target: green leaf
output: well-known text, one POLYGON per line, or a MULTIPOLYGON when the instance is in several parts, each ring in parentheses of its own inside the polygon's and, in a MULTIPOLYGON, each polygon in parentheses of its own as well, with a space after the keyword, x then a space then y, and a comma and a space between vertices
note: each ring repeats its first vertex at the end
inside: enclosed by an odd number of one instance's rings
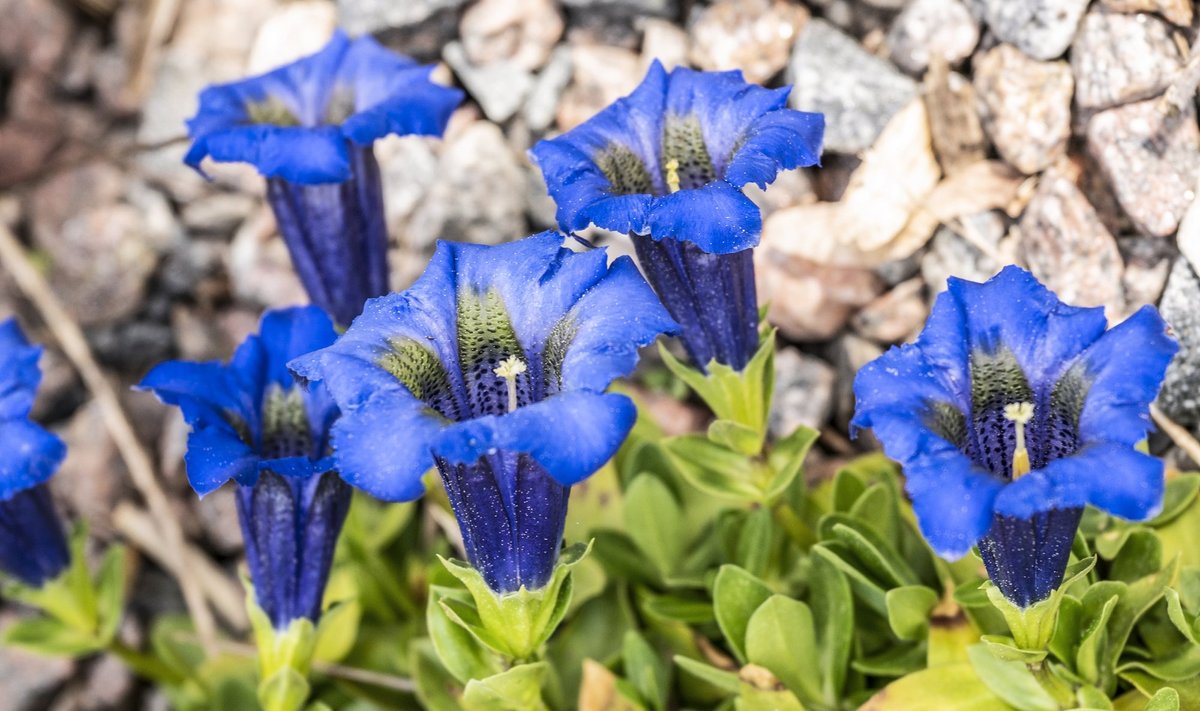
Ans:
POLYGON ((625 491, 624 504, 625 521, 628 533, 642 552, 654 565, 660 576, 667 577, 675 570, 685 550, 683 511, 669 487, 653 474, 640 474, 625 491))
POLYGON ((818 430, 800 425, 796 430, 774 444, 768 454, 768 463, 773 474, 764 497, 766 505, 772 505, 782 496, 802 472, 805 459, 820 435, 818 430))
POLYGON ((939 596, 937 592, 925 586, 916 585, 895 588, 888 590, 885 597, 888 622, 893 632, 901 639, 911 641, 924 640, 928 633, 930 614, 939 602, 939 596))
POLYGON ((850 551, 865 570, 885 588, 919 584, 919 579, 892 545, 883 539, 878 532, 863 522, 846 515, 834 513, 823 517, 819 525, 819 530, 823 541, 839 541, 850 551))
POLYGON ((679 475, 697 489, 715 497, 741 502, 759 502, 762 498, 762 491, 753 483, 762 478, 762 466, 740 453, 703 437, 695 435, 685 435, 664 440, 662 445, 679 475))
POLYGON ((1193 709, 1200 709, 1200 679, 1195 679, 1179 682, 1169 682, 1158 679, 1144 672, 1136 671, 1131 671, 1121 675, 1123 679, 1131 684, 1147 697, 1153 698, 1166 689, 1174 690, 1179 698, 1179 708, 1189 711, 1193 709))
POLYGON ((702 625, 711 623, 715 621, 714 610, 712 603, 706 600, 691 598, 670 594, 652 596, 646 601, 645 606, 647 610, 656 615, 689 625, 702 625))
POLYGON ((742 567, 752 574, 758 576, 765 576, 769 566, 773 549, 774 523, 771 511, 765 508, 758 508, 748 513, 744 520, 738 537, 735 560, 742 567))
POLYGON ((918 672, 925 667, 925 654, 921 646, 916 644, 890 646, 882 653, 856 659, 852 662, 851 667, 860 674, 882 677, 900 677, 918 672))
POLYGON ((1073 584, 1088 574, 1096 564, 1095 556, 1069 565, 1064 575, 1064 582, 1046 599, 1024 608, 1019 607, 1007 600, 996 586, 989 581, 984 586, 988 598, 994 607, 1000 611, 1009 627, 1017 646, 1027 650, 1042 651, 1047 649, 1052 639, 1062 598, 1073 584))
POLYGON ((1118 553, 1112 560, 1108 575, 1109 579, 1131 582, 1158 572, 1162 567, 1162 545, 1157 535, 1151 530, 1141 527, 1132 529, 1125 539, 1118 553))
POLYGON ((814 555, 823 559, 842 573, 856 596, 868 607, 882 616, 887 617, 886 592, 879 584, 862 573, 856 564, 857 560, 849 548, 839 541, 830 541, 819 544, 811 549, 814 555))
POLYGON ((426 620, 428 631, 433 647, 446 670, 460 682, 465 683, 471 678, 481 679, 499 673, 502 669, 496 657, 488 651, 462 623, 452 620, 441 603, 448 598, 467 604, 470 598, 466 591, 432 585, 428 601, 426 620))
POLYGON ((82 632, 53 617, 34 617, 18 620, 9 625, 4 632, 3 644, 48 656, 80 656, 100 651, 102 647, 94 636, 82 632))
POLYGON ((1181 707, 1181 701, 1179 693, 1173 688, 1167 687, 1158 690, 1145 706, 1145 711, 1180 711, 1181 707))
POLYGON ((969 663, 964 662, 920 671, 894 681, 860 707, 858 711, 967 711, 1013 711, 1011 707, 995 695, 978 677, 969 663))
POLYGON ((762 581, 739 567, 731 565, 723 565, 719 570, 714 583, 713 595, 715 615, 719 626, 735 656, 744 664, 747 659, 745 645, 746 632, 752 615, 774 592, 762 581))
POLYGON ((438 661, 436 653, 427 639, 421 639, 412 644, 410 654, 410 665, 412 669, 416 695, 423 707, 432 711, 463 711, 459 699, 461 688, 453 678, 438 661))
POLYGON ((296 711, 302 707, 310 691, 310 687, 306 677, 293 668, 284 667, 279 669, 261 682, 258 688, 257 696, 263 711, 296 711))
POLYGON ((1158 679, 1166 681, 1184 681, 1200 677, 1200 647, 1192 645, 1187 645, 1171 656, 1144 661, 1140 660, 1135 660, 1118 667, 1118 674, 1133 670, 1143 671, 1158 679))
POLYGON ((735 703, 735 711, 806 711, 799 700, 790 692, 785 690, 759 689, 743 683, 743 687, 735 703))
POLYGON ((748 662, 767 668, 805 702, 819 701, 823 698, 819 662, 817 655, 818 645, 812 613, 807 604, 776 593, 761 604, 750 618, 745 637, 745 648, 748 662))
POLYGON ((1011 637, 995 635, 982 635, 980 640, 984 647, 998 659, 1002 661, 1012 661, 1027 665, 1038 664, 1046 658, 1048 653, 1046 650, 1033 650, 1020 648, 1011 637))
POLYGON ((1196 473, 1179 474, 1167 480, 1164 491, 1162 511, 1153 519, 1146 524, 1153 527, 1159 527, 1170 523, 1192 507, 1200 491, 1200 474, 1196 473))
POLYGON ((649 706, 657 711, 663 711, 667 708, 671 687, 671 670, 657 650, 652 647, 645 639, 634 630, 630 630, 625 633, 622 655, 624 663, 624 676, 630 681, 640 698, 649 706))
POLYGON ((466 685, 462 699, 463 708, 467 711, 535 711, 546 708, 541 698, 541 689, 549 666, 544 662, 519 665, 501 673, 479 680, 472 680, 466 685))
POLYGON ((1023 711, 1059 711, 1060 707, 1053 697, 1041 686, 1025 664, 1015 661, 1004 661, 998 658, 982 645, 975 645, 968 649, 968 653, 972 667, 980 679, 993 693, 1009 704, 1023 711))
POLYGON ((1086 625, 1078 646, 1075 669, 1080 676, 1094 684, 1100 684, 1103 680, 1103 676, 1111 671, 1107 667, 1108 655, 1107 644, 1108 640, 1107 625, 1117 607, 1120 597, 1125 592, 1123 584, 1105 581, 1091 587, 1082 600, 1084 621, 1086 625))
POLYGON ((98 623, 97 637, 99 642, 106 646, 115 638, 123 616, 126 593, 126 552, 123 546, 113 545, 106 552, 101 562, 96 578, 96 592, 98 623))
POLYGON ((685 673, 697 679, 729 693, 737 693, 740 689, 741 683, 737 673, 716 668, 696 660, 677 655, 674 659, 675 664, 685 673))
POLYGON ((761 450, 763 442, 759 432, 749 426, 727 419, 718 419, 709 424, 707 435, 709 439, 746 456, 754 456, 761 450))
POLYGON ((1180 593, 1173 589, 1169 588, 1164 593, 1167 601, 1168 617, 1181 634, 1194 645, 1200 645, 1200 616, 1190 616, 1183 610, 1180 593))
POLYGON ((842 698, 854 637, 854 605, 851 589, 844 575, 824 558, 812 557, 812 577, 810 581, 810 602, 815 620, 822 677, 822 697, 827 705, 832 705, 842 698))
POLYGON ((325 662, 338 662, 351 652, 358 635, 363 609, 356 598, 333 603, 323 611, 317 626, 313 658, 325 662))

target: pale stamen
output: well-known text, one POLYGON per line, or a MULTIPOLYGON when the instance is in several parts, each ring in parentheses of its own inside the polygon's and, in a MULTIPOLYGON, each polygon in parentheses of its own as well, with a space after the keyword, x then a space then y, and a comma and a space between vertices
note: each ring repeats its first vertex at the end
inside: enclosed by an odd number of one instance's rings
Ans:
POLYGON ((671 159, 664 164, 665 174, 665 179, 670 193, 677 193, 681 188, 681 183, 678 171, 680 162, 676 159, 671 159))
POLYGON ((1025 425, 1031 421, 1034 413, 1033 403, 1025 402, 1006 404, 1003 414, 1006 419, 1014 423, 1016 440, 1012 463, 1012 478, 1015 480, 1030 472, 1030 461, 1025 441, 1025 425))
POLYGON ((506 380, 508 397, 508 411, 512 413, 517 407, 517 395, 516 382, 517 376, 527 371, 527 366, 521 359, 514 355, 501 362, 494 370, 494 374, 506 380))

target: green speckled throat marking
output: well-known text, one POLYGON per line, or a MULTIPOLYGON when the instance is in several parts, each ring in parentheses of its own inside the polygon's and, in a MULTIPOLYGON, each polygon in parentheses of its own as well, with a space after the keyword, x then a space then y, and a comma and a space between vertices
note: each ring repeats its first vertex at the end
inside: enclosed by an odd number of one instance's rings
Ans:
POLYGON ((627 148, 617 143, 613 143, 597 153, 595 157, 596 164, 611 184, 613 194, 647 194, 655 192, 653 181, 647 167, 640 158, 627 148))
POLYGON ((402 383, 413 395, 427 404, 444 417, 455 421, 460 415, 458 406, 454 399, 448 374, 438 356, 428 347, 414 340, 397 338, 388 340, 391 351, 379 358, 378 365, 402 383))
POLYGON ((931 430, 949 442, 960 448, 965 448, 967 441, 967 423, 965 415, 952 405, 944 402, 929 401, 926 416, 926 421, 931 430))
MULTIPOLYGON (((1005 405, 1023 402, 1036 403, 1035 395, 1012 350, 1002 347, 991 353, 981 350, 973 350, 970 356, 970 372, 972 407, 971 419, 974 436, 968 444, 968 453, 974 461, 999 477, 1011 478, 1012 457, 1016 444, 1015 427, 1003 415, 1005 405)), ((1036 430, 1036 423, 1030 429, 1036 430)))
POLYGON ((562 385, 562 368, 569 348, 577 332, 577 326, 572 316, 568 314, 556 324, 549 334, 542 357, 543 361, 543 376, 546 396, 560 392, 562 385))
POLYGON ((245 107, 249 122, 253 124, 262 124, 280 126, 297 126, 301 125, 299 118, 279 99, 275 97, 269 97, 257 102, 246 102, 245 107))
POLYGON ((672 161, 677 161, 676 171, 679 179, 679 188, 683 190, 699 188, 715 179, 716 171, 704 139, 699 120, 694 116, 686 116, 668 115, 663 125, 661 165, 664 175, 668 173, 668 164, 672 161))
POLYGON ((327 125, 339 125, 355 113, 355 96, 353 90, 349 87, 337 85, 331 93, 326 107, 324 120, 327 125))
POLYGON ((267 458, 277 458, 295 456, 311 456, 313 444, 311 430, 301 388, 297 386, 285 389, 276 384, 271 384, 264 395, 262 411, 262 457, 267 458))
MULTIPOLYGON (((505 305, 499 295, 494 289, 482 294, 463 287, 458 296, 457 340, 464 383, 473 416, 498 415, 508 412, 508 387, 506 381, 493 372, 500 362, 514 355, 525 361, 527 357, 517 338, 505 305)), ((535 374, 530 370, 516 377, 517 403, 522 405, 530 403, 530 380, 535 374)))

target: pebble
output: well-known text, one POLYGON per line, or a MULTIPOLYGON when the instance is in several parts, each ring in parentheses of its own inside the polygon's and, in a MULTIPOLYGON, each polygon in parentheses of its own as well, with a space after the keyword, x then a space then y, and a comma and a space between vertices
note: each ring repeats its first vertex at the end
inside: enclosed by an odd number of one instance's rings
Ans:
POLYGON ((504 122, 513 116, 523 105, 534 84, 534 78, 530 72, 509 59, 497 59, 486 65, 476 65, 471 62, 462 43, 452 42, 443 49, 443 57, 459 78, 466 89, 479 104, 489 119, 496 122, 504 122))
POLYGON ((576 44, 571 47, 572 81, 564 93, 556 113, 558 130, 565 132, 584 122, 615 100, 631 93, 644 76, 639 55, 627 49, 612 46, 589 44, 576 44))
POLYGON ((65 503, 74 516, 78 516, 101 530, 111 530, 110 516, 117 502, 127 494, 127 479, 115 446, 104 423, 104 417, 95 400, 90 400, 76 411, 65 426, 57 432, 67 445, 67 455, 55 476, 49 482, 57 500, 65 503))
POLYGON ((267 18, 259 29, 247 62, 246 75, 260 74, 319 51, 328 41, 337 25, 336 7, 327 0, 298 0, 283 5, 267 18))
POLYGON ((1056 171, 1050 170, 1040 178, 1037 190, 1020 219, 1020 253, 1031 272, 1067 303, 1080 306, 1105 306, 1112 315, 1120 314, 1124 308, 1122 279, 1123 262, 1115 240, 1102 223, 1093 208, 1073 182, 1056 171))
POLYGON ((872 301, 882 289, 878 277, 867 269, 824 265, 780 252, 765 241, 755 252, 756 274, 760 302, 770 303, 767 319, 790 339, 801 342, 824 341, 836 335, 847 323, 854 312, 872 301))
POLYGON ((71 47, 74 24, 70 11, 64 6, 53 0, 0 0, 0 17, 4 17, 4 31, 0 33, 0 64, 9 68, 28 67, 44 75, 52 75, 71 47))
POLYGON ((1132 235, 1118 238, 1117 242, 1122 254, 1125 265, 1122 280, 1125 292, 1128 312, 1133 312, 1145 304, 1156 304, 1160 299, 1177 252, 1168 241, 1132 235))
POLYGON ((892 61, 903 70, 915 75, 921 75, 929 65, 931 56, 937 56, 951 66, 956 65, 969 56, 979 42, 980 30, 978 21, 960 0, 912 0, 897 17, 888 34, 887 40, 892 61))
POLYGON ((962 228, 971 230, 972 237, 991 249, 984 251, 950 227, 940 226, 929 243, 929 248, 921 258, 920 269, 922 277, 934 295, 946 289, 948 278, 952 276, 978 282, 986 281, 1004 265, 1015 261, 1011 252, 1011 240, 1005 238, 1009 226, 1002 214, 996 211, 987 211, 960 218, 962 228), (996 259, 993 255, 1002 257, 1003 261, 996 259))
POLYGON ((975 0, 983 20, 1000 41, 1012 44, 1034 59, 1049 60, 1060 57, 1070 46, 1084 12, 1091 0, 975 0))
POLYGON ((1097 110, 1159 95, 1182 66, 1183 60, 1173 39, 1171 25, 1151 15, 1143 14, 1130 15, 1096 9, 1086 15, 1071 49, 1071 65, 1075 79, 1075 102, 1083 110, 1097 110))
POLYGON ((561 98, 572 78, 572 63, 570 47, 560 46, 554 50, 542 71, 536 78, 530 91, 523 110, 525 120, 531 130, 537 132, 544 131, 553 123, 561 98))
POLYGON ((188 230, 205 233, 228 234, 248 218, 261 203, 260 198, 243 193, 227 192, 216 192, 187 203, 183 206, 180 215, 181 222, 188 230))
POLYGON ((887 124, 917 93, 917 85, 887 61, 870 54, 854 39, 823 20, 813 18, 804 26, 794 47, 786 80, 794 85, 789 101, 793 108, 824 113, 826 120, 825 150, 856 154, 871 146, 887 124))
POLYGON ((1063 61, 1044 62, 1031 59, 1013 45, 1001 44, 976 58, 974 84, 978 97, 983 126, 1001 156, 1018 170, 1030 174, 1044 170, 1065 153, 1071 126, 1071 100, 1073 83, 1070 65, 1063 61))
POLYGON ((898 343, 906 340, 919 330, 928 315, 928 310, 923 296, 924 284, 923 279, 915 278, 903 282, 865 306, 851 318, 851 325, 858 334, 882 344, 898 343))
POLYGON ((785 437, 801 426, 819 429, 826 424, 832 412, 836 373, 834 368, 823 360, 792 347, 781 347, 775 354, 775 382, 773 404, 768 423, 770 432, 775 439, 785 437))
POLYGON ((338 0, 337 5, 339 23, 350 35, 372 34, 387 30, 410 30, 418 32, 437 22, 444 15, 451 15, 467 4, 467 0, 406 0, 399 2, 392 0, 338 0))
MULTIPOLYGON (((46 708, 53 697, 68 681, 74 668, 73 660, 61 657, 50 657, 39 655, 13 648, 0 646, 0 696, 4 701, 4 707, 12 711, 39 711, 46 708)), ((0 617, 0 628, 5 628, 20 617, 9 610, 0 617)))
POLYGON ((1176 116, 1161 112, 1158 100, 1148 100, 1105 110, 1092 117, 1087 126, 1087 146, 1111 183, 1117 199, 1140 232, 1154 236, 1167 236, 1175 231, 1185 211, 1194 199, 1200 167, 1200 135, 1194 110, 1190 108, 1176 116))
POLYGON ((809 13, 803 6, 781 0, 720 0, 695 14, 690 30, 693 41, 690 59, 697 68, 711 71, 741 69, 747 82, 764 83, 776 75, 786 66, 797 35, 808 19, 809 13))
POLYGON ((459 27, 462 43, 469 61, 473 64, 483 66, 499 61, 508 61, 525 71, 535 71, 545 64, 564 30, 564 22, 553 0, 480 0, 468 8, 463 14, 459 27))
POLYGON ((1179 258, 1172 267, 1159 308, 1163 318, 1170 325, 1180 349, 1168 368, 1157 402, 1166 415, 1185 427, 1193 427, 1200 423, 1200 279, 1186 258, 1179 258))
POLYGON ((640 62, 643 74, 655 60, 660 61, 668 71, 679 65, 687 66, 691 39, 686 32, 676 24, 668 20, 655 17, 640 18, 637 24, 642 33, 642 41, 640 62))
POLYGON ((1133 13, 1142 12, 1157 13, 1174 24, 1181 27, 1190 27, 1193 17, 1193 0, 1100 0, 1100 6, 1119 12, 1133 13))
POLYGON ((977 108, 977 97, 973 84, 962 75, 951 71, 944 62, 935 60, 925 75, 923 85, 923 96, 928 116, 932 145, 942 171, 947 175, 952 175, 986 159, 988 146, 977 108))

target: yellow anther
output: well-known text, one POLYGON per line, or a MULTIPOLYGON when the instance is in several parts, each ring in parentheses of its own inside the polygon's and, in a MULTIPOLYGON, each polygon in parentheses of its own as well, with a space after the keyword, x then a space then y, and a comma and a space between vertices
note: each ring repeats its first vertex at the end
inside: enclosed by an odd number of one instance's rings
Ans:
POLYGON ((508 397, 508 411, 512 413, 517 407, 517 397, 516 382, 517 376, 527 371, 527 365, 517 356, 513 355, 505 359, 493 370, 494 374, 506 380, 508 397))
POLYGON ((664 164, 666 182, 670 193, 678 192, 681 188, 680 178, 678 173, 679 167, 679 161, 676 159, 671 159, 664 164))
POLYGON ((1003 414, 1006 419, 1014 423, 1016 439, 1012 462, 1012 475, 1015 480, 1030 472, 1030 461, 1025 441, 1025 425, 1031 421, 1034 413, 1033 403, 1025 402, 1006 404, 1003 414))

